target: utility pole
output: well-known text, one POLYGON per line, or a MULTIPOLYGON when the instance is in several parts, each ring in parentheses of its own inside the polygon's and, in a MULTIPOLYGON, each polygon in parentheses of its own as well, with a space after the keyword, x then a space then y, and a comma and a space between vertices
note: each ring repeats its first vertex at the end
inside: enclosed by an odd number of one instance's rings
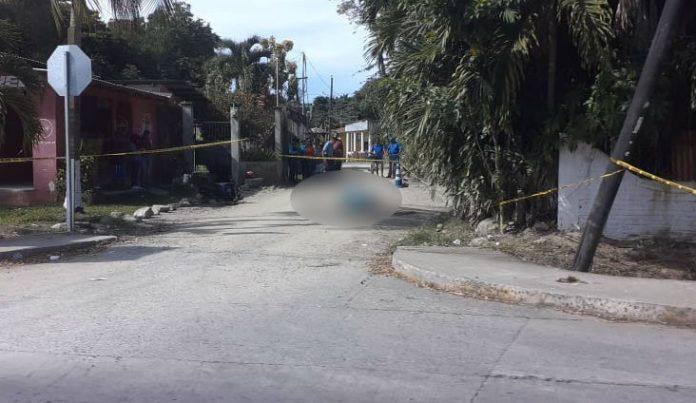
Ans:
POLYGON ((280 107, 279 95, 280 97, 279 86, 279 59, 277 55, 277 50, 274 54, 276 63, 275 70, 276 95, 276 107, 280 107))
MULTIPOLYGON (((66 209, 72 209, 71 216, 72 218, 75 211, 83 211, 81 181, 81 169, 79 148, 81 133, 81 104, 79 96, 70 96, 69 100, 66 104, 69 110, 70 122, 69 144, 65 146, 70 149, 71 160, 66 159, 66 180, 69 171, 71 173, 72 191, 72 207, 67 197, 65 203, 66 209), (71 165, 70 170, 67 165, 71 165)), ((69 45, 81 46, 82 15, 73 3, 70 10, 70 24, 67 31, 68 41, 69 45)))
POLYGON ((298 80, 302 80, 301 93, 302 91, 301 102, 301 106, 302 114, 306 119, 305 112, 305 100, 307 92, 307 83, 308 79, 306 73, 306 56, 304 52, 302 54, 302 77, 298 80))
POLYGON ((330 131, 332 126, 332 122, 333 104, 333 94, 334 80, 333 75, 331 75, 330 86, 330 98, 329 102, 328 129, 330 131))
MULTIPOLYGON (((671 44, 671 38, 675 30, 683 0, 666 0, 665 4, 633 97, 617 142, 610 157, 615 160, 630 160, 632 156, 632 149, 635 137, 640 131, 645 112, 650 107, 650 97, 654 89, 660 66, 671 44)), ((584 272, 589 271, 604 228, 623 177, 623 172, 604 179, 601 183, 591 211, 587 220, 582 238, 575 259, 573 269, 584 272)), ((610 161, 606 170, 607 174, 616 171, 617 167, 610 161)))
POLYGON ((305 99, 307 88, 307 82, 308 78, 306 75, 306 61, 305 54, 303 51, 302 58, 303 56, 302 76, 295 78, 303 84, 299 87, 300 97, 302 115, 306 120, 305 107, 305 99))

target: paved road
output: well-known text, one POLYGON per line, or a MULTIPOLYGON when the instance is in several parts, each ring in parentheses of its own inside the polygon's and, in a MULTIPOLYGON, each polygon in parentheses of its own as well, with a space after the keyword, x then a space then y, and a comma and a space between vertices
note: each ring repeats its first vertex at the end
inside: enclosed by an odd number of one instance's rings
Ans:
POLYGON ((290 211, 288 190, 265 191, 234 207, 180 211, 167 219, 178 222, 176 231, 115 246, 101 253, 58 263, 0 269, 0 402, 331 402, 696 402, 696 331, 637 324, 619 324, 554 312, 473 300, 415 287, 398 279, 369 274, 368 264, 386 241, 428 215, 417 208, 374 231, 330 229, 308 222, 290 211))

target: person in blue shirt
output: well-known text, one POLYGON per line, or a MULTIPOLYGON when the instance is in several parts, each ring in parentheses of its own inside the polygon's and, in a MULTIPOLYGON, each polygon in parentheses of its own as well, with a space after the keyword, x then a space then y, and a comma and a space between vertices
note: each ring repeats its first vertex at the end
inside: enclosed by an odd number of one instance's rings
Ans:
POLYGON ((322 148, 322 156, 328 159, 324 160, 325 168, 326 171, 332 171, 334 166, 333 161, 329 158, 333 158, 334 144, 334 138, 329 138, 322 148))
POLYGON ((389 166, 388 177, 391 178, 395 177, 396 173, 396 165, 399 161, 401 152, 402 152, 402 148, 401 144, 397 142, 396 138, 392 138, 388 146, 389 162, 389 166))
POLYGON ((370 152, 369 158, 374 160, 371 164, 371 173, 380 175, 383 177, 384 175, 384 165, 383 161, 384 155, 384 147, 381 143, 380 139, 378 137, 372 145, 370 152), (380 167, 381 169, 381 175, 380 173, 380 167))

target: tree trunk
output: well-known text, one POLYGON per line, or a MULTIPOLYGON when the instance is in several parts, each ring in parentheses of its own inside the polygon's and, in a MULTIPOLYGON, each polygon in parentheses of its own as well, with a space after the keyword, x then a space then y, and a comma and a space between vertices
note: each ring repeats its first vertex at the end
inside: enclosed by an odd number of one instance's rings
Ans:
MULTIPOLYGON (((492 179, 492 184, 494 189, 496 200, 502 201, 504 197, 502 182, 503 175, 502 170, 502 164, 501 147, 499 143, 498 134, 494 134, 492 137, 494 148, 494 171, 492 179)), ((501 208, 499 212, 501 219, 501 224, 504 217, 503 208, 501 208)))
POLYGON ((556 4, 555 1, 551 7, 549 21, 548 44, 548 65, 547 88, 547 111, 550 115, 555 110, 556 96, 557 65, 558 51, 558 22, 556 14, 556 4))
POLYGON ((384 59, 384 55, 380 52, 380 53, 377 57, 377 64, 380 77, 385 77, 386 75, 386 67, 384 59))

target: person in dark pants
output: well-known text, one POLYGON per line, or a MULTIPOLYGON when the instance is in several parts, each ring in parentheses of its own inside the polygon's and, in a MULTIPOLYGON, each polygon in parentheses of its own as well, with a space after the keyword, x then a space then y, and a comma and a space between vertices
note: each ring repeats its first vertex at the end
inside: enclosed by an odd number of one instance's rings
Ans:
MULTIPOLYGON (((148 154, 141 155, 140 181, 141 181, 140 185, 148 188, 151 183, 150 182, 152 170, 152 155, 148 154)), ((140 138, 140 151, 147 151, 153 149, 151 134, 149 130, 144 130, 140 138)))
POLYGON ((334 164, 332 159, 334 150, 333 146, 334 140, 330 138, 324 145, 322 149, 322 155, 325 159, 325 171, 334 171, 334 164))
POLYGON ((316 162, 313 158, 315 155, 315 149, 312 143, 311 139, 306 139, 303 150, 303 155, 308 158, 302 160, 303 180, 308 178, 312 176, 316 168, 316 162))
POLYGON ((299 178, 301 168, 301 164, 300 159, 295 157, 300 156, 299 144, 298 139, 294 138, 291 143, 289 149, 289 153, 290 158, 288 158, 289 172, 289 181, 292 183, 297 183, 299 178))
POLYGON ((384 147, 379 139, 376 139, 371 148, 369 157, 374 161, 371 164, 371 173, 379 175, 383 177, 384 175, 384 164, 383 160, 384 156, 384 147), (381 168, 381 173, 379 172, 381 168))
MULTIPOLYGON (((142 155, 132 155, 130 161, 130 173, 131 185, 133 189, 142 189, 141 174, 141 169, 143 165, 142 160, 142 155)), ((137 134, 133 134, 130 138, 129 149, 130 152, 136 152, 141 151, 142 146, 141 143, 141 138, 137 134)))
POLYGON ((388 148, 389 158, 389 165, 388 178, 394 178, 396 174, 396 166, 399 161, 402 149, 401 145, 397 142, 396 138, 391 138, 388 148))
MULTIPOLYGON (((334 158, 344 158, 345 154, 344 153, 344 148, 342 140, 339 136, 335 136, 333 144, 333 154, 334 158)), ((334 170, 341 170, 342 166, 343 160, 337 159, 334 162, 334 170)))

